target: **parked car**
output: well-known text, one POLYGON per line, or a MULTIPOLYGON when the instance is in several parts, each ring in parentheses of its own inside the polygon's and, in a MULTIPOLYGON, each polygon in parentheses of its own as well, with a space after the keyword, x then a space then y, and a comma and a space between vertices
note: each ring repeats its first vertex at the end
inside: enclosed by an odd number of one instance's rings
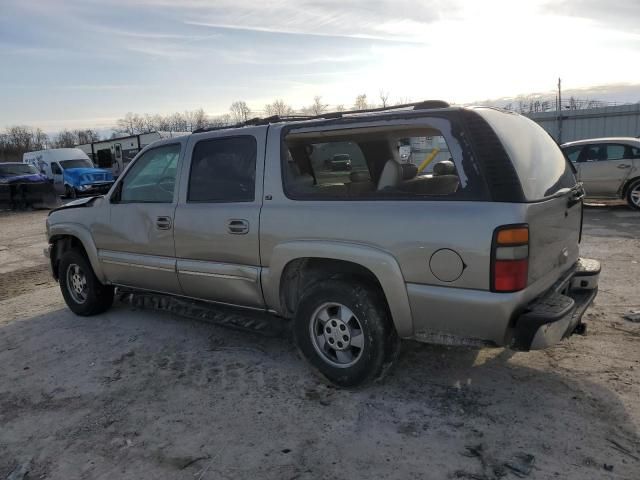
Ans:
POLYGON ((69 308, 78 315, 95 315, 111 307, 115 287, 154 292, 251 309, 290 319, 298 349, 318 371, 340 386, 353 386, 378 378, 395 357, 400 337, 435 343, 509 348, 524 351, 548 347, 582 328, 581 317, 596 295, 600 268, 598 261, 579 258, 583 191, 561 150, 542 128, 524 116, 491 108, 454 108, 440 102, 425 102, 409 108, 291 121, 268 119, 241 127, 203 129, 188 136, 160 141, 141 151, 105 196, 77 200, 51 212, 47 220, 50 266, 69 308), (337 178, 316 175, 309 154, 328 141, 361 153, 369 171, 337 178), (402 161, 397 144, 403 138, 440 136, 446 139, 451 158, 434 167, 432 174, 420 174, 416 165, 402 161))
POLYGON ((336 171, 340 171, 351 170, 352 166, 351 158, 349 154, 335 154, 332 158, 325 160, 325 166, 327 170, 336 171))
POLYGON ((114 182, 114 177, 110 170, 95 168, 92 162, 84 152, 76 148, 59 148, 24 153, 23 158, 23 163, 33 165, 44 175, 52 181, 57 194, 70 198, 75 198, 79 196, 106 193, 114 182))
POLYGON ((17 208, 29 206, 49 205, 55 206, 53 191, 51 184, 47 177, 39 173, 35 167, 21 163, 6 162, 8 163, 0 163, 0 205, 10 208, 17 208))
POLYGON ((563 144, 561 147, 578 171, 578 178, 583 184, 588 197, 608 199, 623 199, 627 201, 630 207, 640 210, 640 139, 631 137, 614 137, 610 138, 600 138, 576 141, 563 144))

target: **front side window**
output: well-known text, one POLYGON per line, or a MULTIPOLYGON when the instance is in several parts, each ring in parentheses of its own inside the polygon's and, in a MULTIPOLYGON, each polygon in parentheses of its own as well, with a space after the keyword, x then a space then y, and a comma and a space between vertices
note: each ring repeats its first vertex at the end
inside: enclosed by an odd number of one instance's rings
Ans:
POLYGON ((253 202, 255 197, 255 187, 257 144, 254 136, 240 136, 242 137, 223 138, 201 141, 196 144, 193 151, 187 199, 188 202, 253 202))
POLYGON ((51 169, 53 174, 58 175, 62 174, 62 171, 57 163, 51 163, 51 169))
POLYGON ((133 165, 121 182, 119 193, 119 201, 126 203, 172 203, 175 186, 180 148, 179 143, 155 148, 144 153, 133 165))
POLYGON ((453 137, 446 138, 442 131, 434 127, 404 126, 395 125, 386 127, 365 127, 331 131, 290 133, 284 138, 283 176, 285 191, 291 199, 426 199, 440 197, 454 197, 471 187, 468 176, 464 173, 461 148, 453 137))

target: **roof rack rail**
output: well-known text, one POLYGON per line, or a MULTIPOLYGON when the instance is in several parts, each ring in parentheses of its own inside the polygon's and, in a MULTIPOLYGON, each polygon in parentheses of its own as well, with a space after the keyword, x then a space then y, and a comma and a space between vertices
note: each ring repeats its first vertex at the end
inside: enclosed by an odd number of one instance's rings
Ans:
POLYGON ((345 115, 349 115, 365 113, 372 113, 403 109, 411 107, 415 110, 420 110, 446 108, 450 107, 450 104, 441 100, 425 100, 425 101, 402 104, 385 107, 379 107, 360 110, 353 110, 330 112, 324 113, 317 115, 275 115, 263 118, 258 117, 231 125, 224 126, 204 127, 193 131, 192 133, 201 133, 211 131, 249 126, 267 125, 273 123, 304 120, 329 119, 341 118, 345 115))

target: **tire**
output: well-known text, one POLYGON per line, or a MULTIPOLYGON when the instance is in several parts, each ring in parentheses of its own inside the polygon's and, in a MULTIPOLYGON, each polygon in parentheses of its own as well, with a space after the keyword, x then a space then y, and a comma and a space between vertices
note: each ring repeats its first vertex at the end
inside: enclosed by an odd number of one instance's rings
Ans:
POLYGON ((65 197, 71 199, 76 199, 77 197, 77 193, 75 190, 75 188, 68 186, 66 186, 65 189, 65 197))
POLYGON ((626 194, 626 199, 630 207, 637 210, 640 210, 640 179, 633 182, 628 188, 626 194))
POLYGON ((94 273, 90 263, 84 254, 77 250, 69 250, 63 254, 59 264, 58 274, 61 291, 67 305, 75 314, 82 316, 89 316, 101 313, 109 309, 113 302, 114 296, 114 288, 100 283, 94 273))
POLYGON ((311 286, 300 301, 294 318, 293 333, 297 347, 306 360, 329 381, 341 387, 354 387, 369 383, 382 377, 397 356, 399 340, 391 321, 383 295, 378 289, 342 278, 334 278, 319 282, 311 286))

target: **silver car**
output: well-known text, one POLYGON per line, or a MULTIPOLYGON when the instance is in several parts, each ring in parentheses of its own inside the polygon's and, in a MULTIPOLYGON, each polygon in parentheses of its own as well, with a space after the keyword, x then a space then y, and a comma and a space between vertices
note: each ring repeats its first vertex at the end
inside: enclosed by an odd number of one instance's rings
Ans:
POLYGON ((396 356, 400 338, 437 343, 530 350, 548 347, 582 328, 581 317, 596 295, 600 268, 598 261, 579 258, 583 190, 561 150, 539 125, 520 115, 491 108, 453 108, 442 102, 424 102, 407 107, 366 112, 341 112, 292 121, 275 117, 232 128, 213 128, 151 144, 138 154, 107 195, 76 201, 51 212, 47 220, 50 266, 69 308, 78 315, 95 315, 110 308, 116 288, 132 289, 254 310, 289 319, 298 348, 318 372, 340 386, 353 386, 378 378, 396 356), (328 155, 349 155, 353 170, 327 173, 324 162, 328 155), (438 148, 432 148, 432 138, 438 138, 438 148))
POLYGON ((588 197, 608 199, 625 199, 632 208, 640 210, 640 139, 631 137, 612 137, 583 140, 563 144, 561 147, 569 159, 576 167, 578 174, 578 178, 583 184, 588 197))

